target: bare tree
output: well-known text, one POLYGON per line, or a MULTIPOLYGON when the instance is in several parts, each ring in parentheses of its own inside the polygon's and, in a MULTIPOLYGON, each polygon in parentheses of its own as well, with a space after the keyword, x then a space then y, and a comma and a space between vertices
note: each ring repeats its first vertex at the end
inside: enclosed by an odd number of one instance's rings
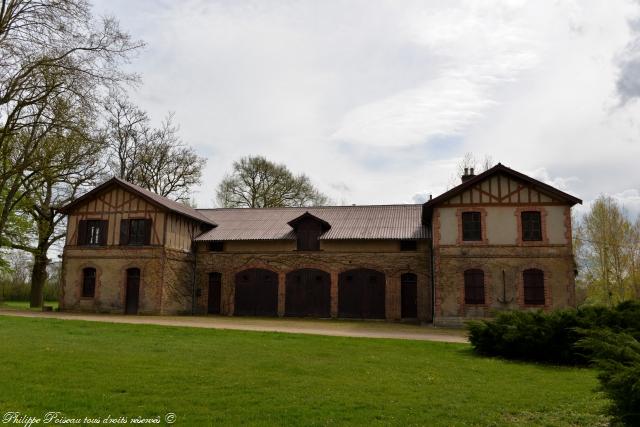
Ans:
POLYGON ((136 76, 122 71, 119 64, 127 61, 131 53, 143 44, 131 40, 128 34, 121 31, 116 20, 107 17, 98 22, 91 16, 89 4, 82 0, 1 0, 0 9, 0 185, 2 190, 0 208, 0 235, 1 237, 12 214, 25 195, 30 183, 42 170, 44 162, 38 162, 37 154, 43 139, 65 127, 65 123, 56 122, 54 110, 61 99, 70 104, 88 106, 95 102, 101 89, 136 80, 136 76))
MULTIPOLYGON (((99 181, 103 170, 101 161, 105 147, 104 140, 95 127, 94 113, 68 107, 59 111, 58 115, 71 115, 78 121, 78 126, 48 136, 38 151, 38 158, 46 164, 41 173, 29 182, 28 192, 21 210, 30 217, 34 225, 33 236, 28 243, 13 242, 11 247, 29 252, 33 255, 30 302, 30 307, 40 307, 43 302, 43 290, 47 281, 49 260, 48 255, 49 249, 66 236, 65 216, 59 212, 59 208, 65 205, 99 181)), ((66 120, 60 116, 58 120, 66 120)))
POLYGON ((203 169, 207 160, 198 156, 194 149, 186 145, 178 135, 179 127, 175 125, 173 114, 169 114, 158 129, 152 127, 147 113, 137 107, 123 94, 112 94, 105 103, 106 121, 106 132, 110 157, 110 169, 114 175, 166 197, 185 202, 189 201, 192 187, 200 183, 203 169))
POLYGON ((486 155, 480 160, 471 152, 466 152, 460 161, 456 165, 456 170, 455 174, 450 176, 447 183, 447 189, 450 189, 460 184, 460 178, 465 174, 465 170, 469 171, 469 170, 473 169, 475 174, 481 173, 491 168, 495 165, 492 156, 486 155))
POLYGON ((248 207, 246 208, 301 206, 315 206, 327 204, 328 198, 314 187, 308 177, 303 174, 295 176, 283 165, 274 163, 261 156, 249 156, 234 162, 232 173, 228 174, 218 186, 217 195, 217 202, 224 207, 248 207))

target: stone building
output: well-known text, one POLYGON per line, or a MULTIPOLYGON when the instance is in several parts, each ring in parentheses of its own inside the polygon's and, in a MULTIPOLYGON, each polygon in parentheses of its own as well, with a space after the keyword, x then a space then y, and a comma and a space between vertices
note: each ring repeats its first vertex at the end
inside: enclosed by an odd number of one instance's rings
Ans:
POLYGON ((394 205, 245 209, 192 209, 114 177, 62 209, 68 216, 68 229, 63 258, 61 309, 118 313, 171 314, 179 313, 270 316, 299 316, 384 319, 393 320, 412 319, 439 324, 456 324, 468 318, 486 317, 496 310, 515 309, 551 309, 574 305, 574 266, 571 242, 571 206, 582 201, 500 164, 477 176, 468 170, 460 185, 422 205, 394 205))

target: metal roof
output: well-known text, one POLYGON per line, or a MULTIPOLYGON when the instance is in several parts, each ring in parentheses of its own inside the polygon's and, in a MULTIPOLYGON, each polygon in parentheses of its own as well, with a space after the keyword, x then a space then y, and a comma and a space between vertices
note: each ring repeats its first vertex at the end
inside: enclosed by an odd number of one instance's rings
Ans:
POLYGON ((379 205, 282 208, 271 208, 201 209, 197 210, 219 226, 204 233, 194 240, 199 241, 258 240, 295 240, 294 230, 288 223, 307 212, 316 217, 330 224, 331 228, 320 236, 320 240, 361 239, 429 239, 429 231, 421 222, 422 205, 379 205))

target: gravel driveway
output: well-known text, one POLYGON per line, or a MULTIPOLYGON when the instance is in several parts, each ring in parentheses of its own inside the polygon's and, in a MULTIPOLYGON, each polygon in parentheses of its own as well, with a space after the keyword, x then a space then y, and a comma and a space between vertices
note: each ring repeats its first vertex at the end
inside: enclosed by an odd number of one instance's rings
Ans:
POLYGON ((308 334, 334 336, 421 340, 460 343, 468 343, 465 331, 460 329, 452 329, 438 328, 428 325, 422 325, 376 321, 360 321, 278 318, 231 317, 221 316, 132 316, 105 314, 101 314, 46 312, 6 309, 0 309, 0 315, 37 318, 47 318, 133 324, 143 324, 220 329, 308 334))

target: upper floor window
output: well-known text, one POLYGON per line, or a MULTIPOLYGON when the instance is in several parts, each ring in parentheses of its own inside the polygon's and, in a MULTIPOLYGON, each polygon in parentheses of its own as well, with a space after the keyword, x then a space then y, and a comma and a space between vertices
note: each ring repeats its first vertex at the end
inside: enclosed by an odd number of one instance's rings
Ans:
POLYGON ((464 272, 464 290, 465 304, 485 304, 484 273, 481 269, 469 269, 464 272))
POLYGON ((80 220, 78 227, 78 245, 103 246, 107 244, 107 233, 108 221, 104 220, 80 220))
POLYGON ((297 250, 302 251, 316 251, 320 249, 320 245, 319 238, 322 233, 322 229, 321 224, 316 221, 309 219, 302 221, 298 224, 296 229, 297 243, 297 250))
POLYGON ((400 243, 400 250, 403 251, 416 251, 417 249, 417 241, 415 240, 401 240, 400 243))
POLYGON ((522 235, 522 241, 542 241, 541 213, 537 211, 526 211, 521 213, 522 235))
POLYGON ((151 219, 122 219, 120 227, 120 245, 127 245, 136 246, 149 245, 151 236, 151 219))
POLYGON ((462 212, 462 241, 482 241, 481 213, 480 212, 462 212))
POLYGON ((212 241, 208 243, 208 247, 209 251, 217 252, 221 252, 224 251, 224 242, 220 241, 212 241))
POLYGON ((542 270, 536 269, 528 269, 523 271, 524 304, 531 305, 545 305, 544 282, 544 274, 542 270))
POLYGON ((83 271, 82 287, 81 296, 84 298, 93 298, 95 295, 96 276, 96 272, 95 268, 84 268, 83 271))

